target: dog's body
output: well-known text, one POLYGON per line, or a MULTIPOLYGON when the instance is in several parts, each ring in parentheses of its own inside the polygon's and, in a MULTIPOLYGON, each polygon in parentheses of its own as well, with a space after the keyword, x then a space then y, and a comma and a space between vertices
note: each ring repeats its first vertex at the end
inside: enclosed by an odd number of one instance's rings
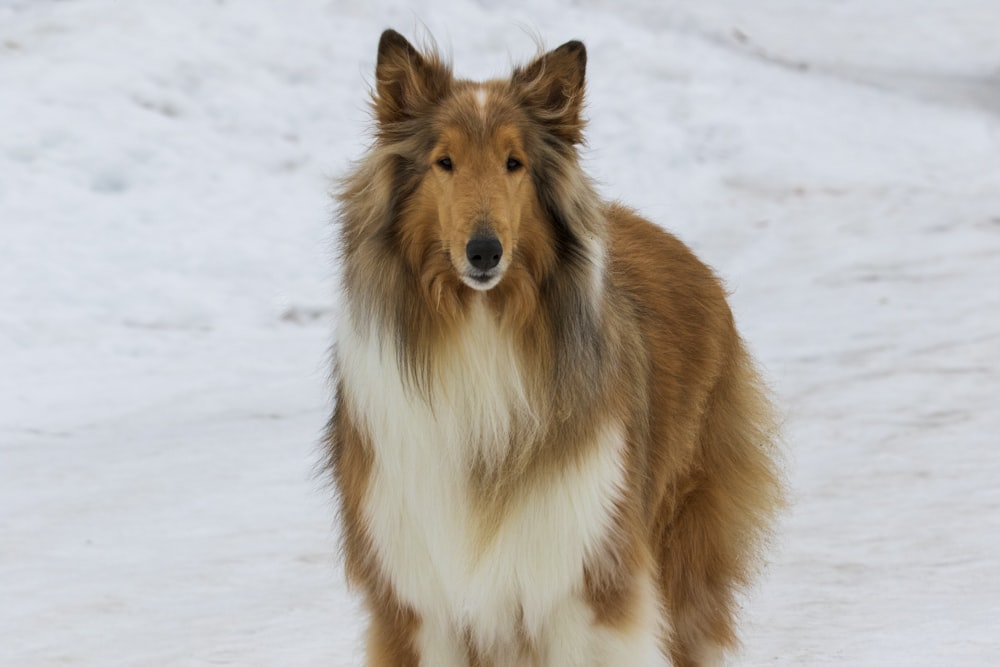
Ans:
POLYGON ((370 614, 368 665, 446 667, 464 665, 627 666, 707 664, 735 645, 734 596, 748 581, 782 494, 773 458, 771 410, 735 328, 719 281, 679 241, 626 209, 600 202, 578 164, 585 54, 582 44, 572 41, 502 80, 481 83, 456 80, 434 55, 420 54, 396 32, 385 32, 379 46, 376 99, 377 141, 371 153, 345 182, 341 197, 344 304, 337 345, 338 397, 329 432, 330 464, 339 492, 348 578, 363 591, 370 614))

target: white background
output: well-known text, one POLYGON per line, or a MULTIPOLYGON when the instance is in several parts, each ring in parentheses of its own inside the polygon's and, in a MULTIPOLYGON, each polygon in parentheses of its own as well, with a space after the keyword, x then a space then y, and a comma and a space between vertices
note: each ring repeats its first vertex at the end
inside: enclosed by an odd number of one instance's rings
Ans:
POLYGON ((549 48, 578 37, 588 44, 590 131, 585 163, 608 197, 620 198, 681 236, 727 280, 737 318, 781 401, 793 499, 765 576, 745 601, 741 665, 1000 665, 1000 5, 995 0, 610 2, 423 0, 419 2, 0 0, 0 665, 358 665, 362 619, 340 576, 331 495, 318 471, 320 435, 329 410, 328 351, 336 315, 331 189, 368 142, 367 98, 379 32, 392 25, 418 41, 429 30, 468 78, 496 77, 535 54, 537 33, 549 48))

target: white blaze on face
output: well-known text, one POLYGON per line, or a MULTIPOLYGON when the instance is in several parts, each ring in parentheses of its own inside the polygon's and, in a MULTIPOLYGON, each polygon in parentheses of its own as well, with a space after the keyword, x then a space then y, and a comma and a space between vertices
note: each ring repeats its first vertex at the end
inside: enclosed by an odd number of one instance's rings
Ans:
POLYGON ((477 86, 474 91, 474 95, 478 109, 481 115, 485 117, 487 97, 487 92, 484 86, 477 86))

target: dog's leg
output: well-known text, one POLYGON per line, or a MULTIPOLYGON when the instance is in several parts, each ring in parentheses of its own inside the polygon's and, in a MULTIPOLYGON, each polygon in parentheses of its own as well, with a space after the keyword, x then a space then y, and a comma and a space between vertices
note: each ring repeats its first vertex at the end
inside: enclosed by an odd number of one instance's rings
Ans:
POLYGON ((447 624, 427 618, 416 633, 415 643, 418 650, 420 667, 466 667, 470 664, 466 641, 447 624))
POLYGON ((603 617, 594 628, 596 660, 591 664, 598 665, 635 665, 643 667, 666 667, 669 663, 665 649, 665 640, 671 628, 665 616, 658 589, 650 574, 637 574, 629 592, 623 599, 616 615, 604 609, 603 617))
POLYGON ((656 588, 650 576, 638 575, 629 591, 623 594, 614 609, 595 610, 593 604, 580 596, 572 596, 554 611, 539 643, 538 666, 556 665, 570 667, 604 667, 610 665, 627 665, 631 667, 667 667, 669 662, 664 650, 664 635, 667 629, 656 588))
POLYGON ((739 554, 729 537, 715 523, 721 511, 717 501, 722 492, 714 483, 706 482, 697 490, 690 493, 671 526, 663 570, 665 590, 674 630, 671 646, 672 663, 677 667, 712 667, 722 664, 723 653, 736 647, 734 590, 737 584, 739 554))
POLYGON ((567 667, 588 667, 593 664, 592 643, 592 629, 594 614, 589 605, 578 596, 574 595, 565 601, 551 612, 549 621, 540 636, 536 639, 537 655, 536 665, 559 665, 567 667))
POLYGON ((420 661, 414 645, 415 634, 420 624, 419 620, 411 611, 393 606, 384 605, 372 612, 367 636, 366 667, 420 667, 420 661))

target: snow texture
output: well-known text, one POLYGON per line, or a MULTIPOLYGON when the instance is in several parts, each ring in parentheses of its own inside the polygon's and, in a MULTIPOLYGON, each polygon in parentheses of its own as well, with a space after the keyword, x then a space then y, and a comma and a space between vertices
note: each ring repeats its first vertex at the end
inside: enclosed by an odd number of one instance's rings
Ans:
POLYGON ((726 278, 740 325, 770 379, 783 410, 792 500, 764 578, 745 601, 741 665, 1000 665, 1000 33, 1000 8, 994 0, 697 1, 515 0, 500 5, 470 0, 364 3, 359 0, 117 2, 113 0, 0 0, 0 665, 357 665, 363 620, 339 570, 332 496, 316 471, 329 404, 328 350, 336 317, 331 188, 368 143, 367 100, 379 32, 390 25, 419 40, 430 32, 468 78, 494 77, 535 54, 539 35, 549 48, 576 37, 588 44, 590 130, 585 162, 607 196, 621 198, 682 237, 726 278))

